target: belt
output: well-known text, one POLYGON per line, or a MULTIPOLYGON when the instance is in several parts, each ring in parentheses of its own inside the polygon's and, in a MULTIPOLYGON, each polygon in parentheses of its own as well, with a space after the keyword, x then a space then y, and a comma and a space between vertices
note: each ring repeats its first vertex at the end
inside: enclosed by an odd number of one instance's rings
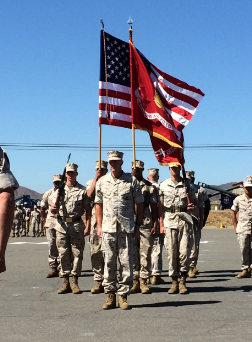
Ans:
POLYGON ((81 221, 82 220, 81 216, 77 217, 70 217, 58 216, 59 218, 65 222, 69 223, 81 221))
POLYGON ((187 207, 180 207, 174 208, 176 207, 172 207, 170 208, 165 208, 165 212, 174 213, 182 212, 186 212, 187 211, 187 207))

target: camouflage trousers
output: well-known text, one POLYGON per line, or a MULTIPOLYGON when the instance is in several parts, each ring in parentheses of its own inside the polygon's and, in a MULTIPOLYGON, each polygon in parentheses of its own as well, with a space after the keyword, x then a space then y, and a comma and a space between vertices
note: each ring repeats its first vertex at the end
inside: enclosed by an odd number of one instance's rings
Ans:
POLYGON ((133 237, 132 233, 127 233, 121 230, 120 225, 118 224, 116 233, 111 233, 103 232, 102 241, 102 249, 104 257, 104 277, 103 284, 105 293, 115 293, 117 290, 119 295, 130 294, 130 287, 132 286, 133 278, 133 243, 132 241, 133 237), (119 272, 118 289, 117 287, 117 258, 119 262, 119 272))
POLYGON ((46 231, 46 235, 48 243, 49 251, 49 255, 48 260, 50 268, 57 268, 59 264, 59 255, 58 250, 56 244, 56 230, 53 228, 47 228, 46 231))
POLYGON ((26 233, 27 235, 29 232, 30 224, 30 220, 26 221, 25 220, 24 226, 25 226, 24 230, 26 233))
POLYGON ((83 253, 85 245, 84 232, 84 224, 81 220, 80 222, 70 223, 65 223, 64 227, 66 230, 65 234, 57 230, 56 233, 56 244, 58 249, 60 262, 61 272, 63 275, 70 274, 78 276, 82 275, 81 274, 82 265, 83 257, 83 253))
POLYGON ((154 240, 154 236, 151 233, 151 229, 146 228, 146 229, 141 228, 139 229, 140 233, 140 246, 138 246, 134 238, 133 253, 133 279, 138 279, 140 275, 140 278, 145 279, 149 278, 151 274, 151 255, 153 247, 154 240))
POLYGON ((44 234, 43 223, 43 222, 41 219, 39 226, 39 232, 38 230, 39 234, 44 234))
POLYGON ((168 253, 169 275, 171 277, 179 277, 181 272, 188 272, 189 268, 189 260, 193 242, 193 238, 192 225, 180 219, 177 228, 166 228, 165 237, 165 247, 168 253))
POLYGON ((252 267, 252 241, 251 234, 238 233, 237 235, 237 239, 240 247, 240 249, 242 256, 242 264, 241 268, 242 270, 247 269, 250 267, 252 267))
POLYGON ((94 280, 97 281, 101 281, 103 280, 104 268, 104 260, 103 253, 101 248, 102 242, 102 238, 98 237, 97 232, 97 226, 96 222, 91 226, 90 239, 90 250, 91 258, 92 270, 94 274, 94 280))
POLYGON ((154 237, 154 241, 152 250, 151 254, 152 272, 152 276, 160 276, 162 271, 162 256, 164 241, 164 235, 159 233, 159 226, 158 229, 157 233, 154 237))
POLYGON ((15 219, 13 222, 12 229, 12 233, 15 234, 19 234, 20 232, 20 223, 19 221, 15 219))
POLYGON ((193 244, 192 249, 190 255, 190 267, 192 268, 196 268, 197 262, 198 262, 199 248, 201 236, 201 230, 199 230, 194 224, 193 226, 193 244))
POLYGON ((34 220, 32 222, 32 231, 33 235, 35 235, 39 233, 39 229, 40 221, 34 220))

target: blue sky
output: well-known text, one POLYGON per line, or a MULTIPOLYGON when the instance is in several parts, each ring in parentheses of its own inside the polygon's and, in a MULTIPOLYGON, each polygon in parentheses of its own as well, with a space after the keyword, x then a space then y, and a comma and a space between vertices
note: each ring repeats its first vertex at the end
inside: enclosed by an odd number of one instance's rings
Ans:
MULTIPOLYGON (((0 42, 1 46, 0 61, 0 143, 98 144, 98 97, 100 16, 105 22, 105 31, 123 40, 128 40, 128 17, 133 17, 133 38, 135 46, 154 64, 171 75, 201 89, 205 94, 194 117, 184 131, 186 145, 219 144, 251 144, 251 125, 252 55, 252 2, 248 0, 217 0, 135 1, 35 0, 0 0, 0 42)), ((44 150, 28 151, 6 148, 10 158, 12 169, 20 184, 42 193, 52 187, 52 175, 63 171, 68 154, 72 153, 71 160, 79 165, 79 182, 85 184, 87 180, 93 178, 98 152, 67 150, 44 150)), ((243 180, 248 174, 252 174, 252 164, 251 151, 217 151, 185 150, 186 168, 196 170, 196 180, 211 184, 219 184, 243 180)), ((131 145, 131 130, 102 125, 102 141, 105 146, 131 145)), ((145 161, 145 168, 159 167, 153 152, 137 152, 137 158, 145 161)), ((149 137, 146 132, 136 131, 136 145, 150 145, 149 137)), ((124 158, 124 170, 129 172, 133 152, 127 151, 124 158)), ((169 176, 169 168, 160 166, 161 181, 169 176)), ((102 150, 102 158, 106 159, 106 151, 102 150)))

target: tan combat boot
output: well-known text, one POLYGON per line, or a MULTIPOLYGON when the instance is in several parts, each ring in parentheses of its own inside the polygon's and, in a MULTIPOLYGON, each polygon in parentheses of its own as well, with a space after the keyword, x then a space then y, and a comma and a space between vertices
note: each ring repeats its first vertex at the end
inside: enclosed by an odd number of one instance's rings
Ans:
POLYGON ((107 299, 105 303, 103 305, 103 309, 106 310, 112 309, 116 308, 116 294, 114 293, 108 293, 107 295, 107 299))
POLYGON ((52 269, 46 276, 46 278, 58 277, 59 276, 59 272, 58 272, 57 268, 52 268, 52 269))
POLYGON ((179 293, 182 294, 188 294, 188 289, 186 287, 186 274, 187 276, 186 272, 184 273, 183 271, 181 274, 181 277, 179 285, 179 293))
POLYGON ((162 279, 160 275, 156 275, 158 276, 153 276, 152 279, 152 284, 155 285, 165 284, 165 281, 162 279))
POLYGON ((61 268, 59 264, 57 268, 60 279, 61 278, 63 278, 63 274, 61 272, 61 268))
POLYGON ((69 279, 69 275, 64 275, 63 278, 63 282, 64 282, 62 287, 58 290, 58 294, 62 294, 71 293, 72 291, 71 287, 70 286, 69 279))
POLYGON ((195 275, 194 268, 192 267, 190 267, 188 274, 189 277, 192 278, 197 278, 196 273, 195 275))
POLYGON ((81 291, 78 285, 78 277, 74 275, 72 277, 72 293, 75 294, 80 294, 81 292, 81 291))
POLYGON ((91 291, 92 294, 96 294, 103 293, 104 291, 104 287, 102 285, 102 281, 97 281, 95 287, 92 288, 91 291))
POLYGON ((172 286, 168 292, 168 294, 175 294, 179 293, 179 291, 178 278, 176 277, 172 277, 172 286))
POLYGON ((131 308, 127 301, 127 295, 119 295, 118 300, 119 307, 123 310, 127 310, 131 309, 131 308))
POLYGON ((193 271, 196 276, 197 274, 198 276, 199 272, 195 267, 193 271))
POLYGON ((249 267, 248 269, 244 269, 241 273, 237 275, 237 278, 251 278, 251 270, 249 267))
POLYGON ((150 288, 147 286, 147 279, 141 279, 140 284, 140 289, 142 294, 150 294, 151 292, 150 288))
POLYGON ((131 294, 139 293, 141 292, 140 288, 140 284, 139 279, 134 279, 133 281, 133 285, 130 291, 131 291, 131 294))

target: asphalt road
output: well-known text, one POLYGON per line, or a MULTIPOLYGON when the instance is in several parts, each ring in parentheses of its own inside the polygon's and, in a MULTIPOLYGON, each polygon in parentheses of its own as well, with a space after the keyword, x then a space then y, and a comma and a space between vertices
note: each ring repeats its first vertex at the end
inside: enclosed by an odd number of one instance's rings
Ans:
POLYGON ((0 342, 32 341, 36 342, 67 341, 77 342, 82 341, 136 341, 140 342, 183 341, 251 341, 252 337, 252 279, 237 279, 236 275, 240 271, 241 257, 235 234, 231 228, 223 229, 205 228, 203 232, 198 268, 201 272, 196 279, 188 279, 189 295, 168 295, 167 291, 170 286, 170 279, 167 274, 167 259, 164 251, 164 270, 163 277, 167 283, 160 286, 152 286, 152 294, 148 295, 136 294, 130 296, 129 301, 133 308, 128 311, 123 311, 119 308, 107 311, 102 311, 102 306, 106 298, 105 294, 91 295, 90 290, 94 284, 91 269, 88 242, 85 249, 82 275, 79 281, 82 294, 76 295, 70 294, 58 295, 57 290, 62 284, 62 278, 45 279, 45 275, 49 270, 47 262, 48 249, 45 238, 32 239, 28 237, 16 239, 10 238, 7 250, 7 272, 0 274, 0 342))

